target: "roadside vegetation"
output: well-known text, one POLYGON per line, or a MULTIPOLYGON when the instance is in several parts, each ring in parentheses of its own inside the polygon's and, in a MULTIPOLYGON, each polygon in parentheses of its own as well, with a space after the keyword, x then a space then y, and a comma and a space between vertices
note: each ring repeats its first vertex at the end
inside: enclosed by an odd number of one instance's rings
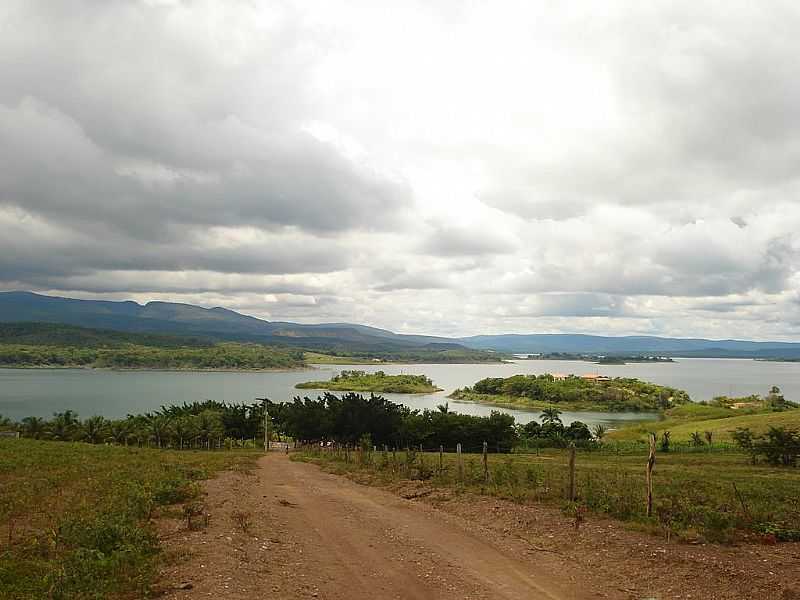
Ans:
POLYGON ((333 391, 351 391, 385 393, 432 393, 442 390, 433 384, 431 379, 423 375, 388 375, 382 371, 372 373, 356 370, 343 370, 327 381, 314 381, 299 383, 294 386, 299 389, 321 389, 333 391))
POLYGON ((624 448, 602 444, 592 450, 578 450, 576 458, 574 499, 570 500, 570 450, 542 449, 536 454, 487 454, 485 468, 481 454, 462 454, 461 460, 452 452, 439 453, 432 448, 427 451, 375 452, 368 445, 356 452, 309 445, 299 458, 317 462, 336 472, 367 474, 380 484, 411 480, 421 481, 430 486, 494 495, 521 503, 541 502, 558 506, 576 519, 576 528, 588 512, 608 515, 667 538, 674 536, 690 541, 730 542, 740 540, 772 542, 800 540, 800 505, 797 494, 800 484, 800 470, 749 464, 742 453, 735 451, 709 453, 695 452, 658 453, 653 474, 653 516, 647 517, 645 471, 647 452, 642 446, 624 448))
POLYGON ((157 573, 157 562, 163 559, 153 522, 156 515, 178 502, 200 507, 198 482, 223 469, 246 468, 258 454, 254 452, 183 452, 78 443, 60 443, 30 439, 0 439, 0 597, 11 600, 40 600, 46 598, 69 600, 146 597, 157 573))
POLYGON ((555 405, 565 410, 636 411, 659 411, 690 402, 688 394, 681 390, 635 379, 625 378, 590 379, 573 375, 558 380, 551 374, 538 375, 517 375, 506 378, 488 378, 478 381, 474 386, 456 390, 449 396, 454 399, 501 405, 507 404, 535 408, 545 408, 555 405))
MULTIPOLYGON (((17 431, 24 438, 70 442, 80 441, 92 444, 110 444, 126 446, 178 449, 198 449, 263 447, 265 401, 248 404, 231 404, 208 400, 206 401, 167 406, 155 412, 128 416, 123 419, 108 419, 97 415, 82 419, 72 410, 55 413, 50 420, 34 416, 23 418, 18 424, 0 416, 0 431, 17 431)), ((267 401, 265 405, 275 407, 270 413, 280 414, 279 406, 267 401)), ((278 428, 272 425, 271 432, 278 432, 278 428)))

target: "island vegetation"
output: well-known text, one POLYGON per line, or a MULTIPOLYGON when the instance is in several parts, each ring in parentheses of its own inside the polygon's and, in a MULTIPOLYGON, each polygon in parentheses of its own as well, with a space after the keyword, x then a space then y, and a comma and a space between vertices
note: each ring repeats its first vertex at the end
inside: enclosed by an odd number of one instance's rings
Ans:
POLYGON ((508 404, 536 408, 547 408, 555 405, 565 410, 636 411, 660 411, 689 402, 690 398, 684 391, 631 378, 611 378, 600 376, 557 376, 546 374, 542 375, 517 375, 506 378, 487 378, 477 382, 474 386, 455 390, 449 397, 458 400, 503 405, 508 404))
POLYGON ((373 373, 357 370, 344 370, 326 381, 312 381, 295 384, 297 389, 321 389, 333 391, 349 391, 383 393, 402 393, 406 394, 423 393, 433 393, 442 390, 433 384, 432 380, 424 375, 412 375, 408 374, 388 375, 383 371, 378 371, 373 373))

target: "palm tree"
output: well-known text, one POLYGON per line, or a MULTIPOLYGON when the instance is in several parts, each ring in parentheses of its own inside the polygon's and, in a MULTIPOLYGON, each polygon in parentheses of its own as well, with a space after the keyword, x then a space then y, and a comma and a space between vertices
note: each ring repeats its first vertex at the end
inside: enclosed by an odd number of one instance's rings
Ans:
POLYGON ((600 424, 596 424, 593 429, 593 434, 596 439, 601 442, 608 431, 605 425, 600 424))
POLYGON ((54 418, 50 424, 50 436, 54 439, 62 441, 71 440, 79 423, 75 412, 68 410, 61 413, 55 413, 54 418))
POLYGON ((115 444, 123 445, 127 443, 131 430, 130 423, 126 420, 114 420, 109 423, 107 428, 108 438, 115 444))
POLYGON ((179 440, 179 448, 183 450, 184 440, 190 440, 195 434, 194 420, 190 417, 179 417, 173 421, 171 430, 173 435, 179 440))
POLYGON ((152 438, 156 442, 156 446, 160 448, 162 447, 162 441, 169 435, 170 425, 169 419, 162 416, 155 416, 150 419, 149 424, 149 432, 152 438))
POLYGON ((554 407, 549 407, 542 411, 541 417, 543 424, 547 425, 551 425, 562 424, 560 419, 561 411, 554 407))
POLYGON ((44 419, 40 417, 29 417, 22 419, 23 429, 25 436, 34 439, 40 439, 46 431, 46 425, 44 419))
POLYGON ((102 416, 96 415, 85 420, 82 427, 82 433, 81 438, 85 441, 92 444, 96 444, 103 440, 106 428, 107 422, 102 416))
POLYGON ((439 412, 445 414, 449 414, 449 403, 445 402, 447 403, 443 404, 437 405, 437 408, 439 412))

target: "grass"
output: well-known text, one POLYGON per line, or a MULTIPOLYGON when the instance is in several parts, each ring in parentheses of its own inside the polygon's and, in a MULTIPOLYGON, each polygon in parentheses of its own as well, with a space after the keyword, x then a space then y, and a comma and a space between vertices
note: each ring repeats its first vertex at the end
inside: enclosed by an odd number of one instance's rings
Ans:
POLYGON ((459 479, 456 454, 444 453, 443 470, 439 471, 439 453, 400 452, 396 454, 380 452, 362 455, 350 451, 348 463, 340 452, 324 452, 315 447, 305 457, 341 472, 366 470, 384 482, 405 479, 424 479, 434 485, 469 490, 522 502, 541 502, 573 510, 578 506, 636 524, 656 533, 713 541, 726 541, 769 534, 785 540, 800 540, 800 470, 749 465, 747 455, 735 452, 658 454, 654 474, 654 516, 647 518, 645 507, 645 473, 646 453, 639 451, 620 453, 606 450, 578 452, 576 472, 576 505, 565 500, 568 483, 568 450, 544 450, 538 455, 489 455, 489 482, 485 483, 480 455, 463 455, 463 481, 459 479))
POLYGON ((663 431, 670 431, 671 440, 676 442, 689 441, 693 432, 712 432, 714 441, 728 443, 732 442, 731 434, 738 428, 749 427, 757 434, 763 433, 770 427, 783 427, 800 429, 800 410, 795 409, 779 412, 742 413, 736 410, 718 407, 695 405, 688 405, 666 412, 664 420, 634 424, 609 433, 609 439, 619 441, 629 441, 646 440, 649 432, 654 431, 659 437, 663 431))
POLYGON ((258 455, 254 452, 181 452, 60 442, 0 439, 0 597, 10 600, 59 599, 102 599, 145 595, 154 579, 159 557, 159 544, 150 520, 162 506, 194 499, 200 492, 198 481, 220 470, 246 465, 258 455))

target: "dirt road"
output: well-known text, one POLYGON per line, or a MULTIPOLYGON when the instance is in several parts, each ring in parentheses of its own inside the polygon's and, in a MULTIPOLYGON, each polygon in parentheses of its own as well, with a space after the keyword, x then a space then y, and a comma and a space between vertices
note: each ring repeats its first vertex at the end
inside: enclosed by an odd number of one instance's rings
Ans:
POLYGON ((425 502, 407 500, 395 493, 362 485, 277 453, 262 458, 253 474, 227 473, 206 484, 209 525, 200 531, 188 531, 181 520, 163 521, 166 546, 180 556, 163 574, 165 594, 169 599, 208 598, 433 599, 445 598, 554 600, 670 598, 796 598, 783 581, 792 581, 796 571, 778 580, 764 569, 763 584, 751 573, 735 573, 737 565, 725 556, 682 554, 674 564, 659 568, 664 559, 652 537, 618 531, 604 521, 568 540, 570 527, 554 513, 525 513, 516 505, 505 506, 492 499, 471 499, 462 510, 440 510, 425 502), (538 531, 536 540, 517 533, 542 526, 554 528, 538 531), (755 586, 748 592, 736 578, 755 586), (563 548, 579 549, 581 554, 569 555, 563 548))

